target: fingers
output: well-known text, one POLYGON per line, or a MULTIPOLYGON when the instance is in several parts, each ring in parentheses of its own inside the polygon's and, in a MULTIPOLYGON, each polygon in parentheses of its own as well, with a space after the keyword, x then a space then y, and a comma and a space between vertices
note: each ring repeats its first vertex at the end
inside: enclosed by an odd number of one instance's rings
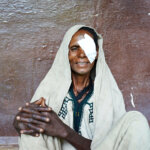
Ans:
POLYGON ((46 122, 50 122, 50 118, 49 118, 45 116, 38 116, 40 115, 33 114, 32 117, 37 120, 46 122))
POLYGON ((42 124, 42 122, 38 120, 36 120, 32 118, 26 118, 18 116, 16 117, 18 117, 17 120, 21 122, 31 123, 38 124, 42 124))
POLYGON ((18 116, 16 117, 18 121, 23 122, 24 122, 24 123, 27 127, 28 128, 21 129, 20 132, 22 134, 26 134, 34 136, 39 136, 38 132, 39 133, 43 133, 44 131, 44 129, 37 126, 44 126, 46 125, 42 122, 38 120, 36 120, 32 118, 26 118, 18 116))
POLYGON ((28 101, 24 107, 19 107, 18 109, 19 111, 23 111, 27 113, 36 113, 34 110, 41 112, 39 111, 44 112, 50 112, 52 109, 45 104, 45 100, 42 96, 40 99, 32 103, 28 103, 28 101))
POLYGON ((37 107, 33 109, 37 110, 35 111, 44 112, 49 112, 53 109, 49 107, 37 107))
MULTIPOLYGON (((40 134, 38 133, 32 129, 29 129, 26 122, 20 122, 20 121, 16 123, 15 127, 19 135, 22 134, 27 134, 33 136, 37 136, 40 134), (24 132, 25 131, 27 132, 24 132)), ((20 116, 15 117, 18 118, 15 120, 20 120, 21 119, 20 116)))
POLYGON ((18 133, 19 134, 20 134, 20 130, 26 129, 26 125, 23 123, 18 121, 19 118, 20 120, 20 116, 19 116, 15 117, 15 118, 13 123, 14 127, 18 133))
POLYGON ((23 112, 31 114, 40 114, 40 112, 50 112, 53 110, 49 107, 42 107, 38 106, 38 107, 33 108, 19 107, 18 111, 19 110, 21 112, 23 112))
POLYGON ((41 106, 46 107, 45 100, 44 98, 40 98, 42 99, 41 104, 41 106))
POLYGON ((18 109, 21 114, 21 112, 32 113, 39 113, 34 110, 34 107, 38 107, 36 106, 31 105, 33 104, 26 103, 26 106, 22 107, 19 107, 18 109))
MULTIPOLYGON (((33 114, 26 113, 22 113, 22 114, 17 116, 17 117, 20 116, 19 117, 32 118, 32 116, 33 114)), ((18 118, 18 120, 19 120, 19 119, 18 118)))
POLYGON ((27 124, 27 125, 29 128, 34 130, 35 131, 40 132, 38 133, 43 133, 44 131, 44 129, 35 125, 31 124, 27 124))
POLYGON ((24 133, 28 134, 32 134, 36 132, 35 131, 31 129, 27 130, 22 130, 21 129, 20 134, 26 134, 24 133))
POLYGON ((21 110, 19 111, 31 114, 41 114, 39 112, 33 109, 25 107, 23 107, 19 109, 21 110))
POLYGON ((46 106, 45 101, 46 100, 42 97, 37 101, 36 100, 35 104, 45 107, 46 106))
POLYGON ((39 105, 45 107, 46 106, 45 101, 46 101, 42 96, 40 99, 34 102, 34 104, 39 105))
POLYGON ((41 105, 42 101, 44 100, 45 102, 45 100, 42 96, 40 99, 34 102, 33 103, 33 104, 40 105, 41 105))
MULTIPOLYGON (((32 103, 27 102, 24 107, 29 107, 33 108, 41 105, 42 102, 43 104, 43 100, 45 104, 45 99, 44 98, 40 98, 40 99, 32 103)), ((20 111, 23 107, 19 107, 18 111, 19 110, 20 111)))
POLYGON ((37 114, 22 114, 22 116, 16 116, 16 120, 22 122, 33 123, 38 124, 42 124, 42 122, 50 122, 50 118, 45 114, 45 116, 37 114))
POLYGON ((28 129, 30 130, 22 130, 21 129, 20 134, 25 134, 34 136, 38 137, 40 134, 35 132, 33 129, 28 129))

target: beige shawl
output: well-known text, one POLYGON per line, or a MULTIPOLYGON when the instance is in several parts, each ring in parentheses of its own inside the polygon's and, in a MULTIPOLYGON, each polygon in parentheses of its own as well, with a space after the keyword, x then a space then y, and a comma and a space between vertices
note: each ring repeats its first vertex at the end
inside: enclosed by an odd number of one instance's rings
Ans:
MULTIPOLYGON (((99 54, 96 66, 96 72, 94 84, 94 93, 93 95, 95 100, 94 105, 94 117, 95 129, 92 142, 91 148, 98 143, 100 144, 107 135, 111 129, 122 116, 125 112, 124 101, 121 92, 118 87, 114 78, 105 60, 103 49, 103 41, 102 36, 98 34, 99 38, 98 40, 99 50, 99 54)), ((71 72, 68 57, 68 46, 70 41, 72 37, 83 25, 76 25, 69 29, 66 33, 61 44, 51 68, 45 77, 40 84, 35 93, 31 101, 33 102, 43 96, 46 100, 47 105, 53 108, 53 109, 57 114, 60 109, 65 96, 67 95, 71 82, 71 72)), ((26 150, 31 146, 32 150, 36 149, 45 150, 57 150, 61 149, 61 144, 58 138, 54 137, 49 137, 45 135, 41 135, 40 137, 33 137, 25 135, 21 135, 20 149, 26 150)))

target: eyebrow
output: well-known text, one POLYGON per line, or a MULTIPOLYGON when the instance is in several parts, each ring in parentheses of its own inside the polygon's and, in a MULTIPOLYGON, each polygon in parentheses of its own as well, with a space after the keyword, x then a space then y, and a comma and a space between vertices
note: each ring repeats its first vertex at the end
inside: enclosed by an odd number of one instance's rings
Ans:
POLYGON ((70 46, 70 48, 76 47, 79 48, 80 46, 75 44, 75 45, 70 46))

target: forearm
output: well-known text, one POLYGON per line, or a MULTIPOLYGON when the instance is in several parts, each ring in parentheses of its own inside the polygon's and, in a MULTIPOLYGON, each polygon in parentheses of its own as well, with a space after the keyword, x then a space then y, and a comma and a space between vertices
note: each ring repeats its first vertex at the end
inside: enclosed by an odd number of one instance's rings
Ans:
POLYGON ((66 133, 64 137, 62 138, 64 139, 74 146, 77 150, 90 150, 91 142, 92 141, 88 139, 83 137, 76 132, 72 129, 70 127, 66 126, 66 133))

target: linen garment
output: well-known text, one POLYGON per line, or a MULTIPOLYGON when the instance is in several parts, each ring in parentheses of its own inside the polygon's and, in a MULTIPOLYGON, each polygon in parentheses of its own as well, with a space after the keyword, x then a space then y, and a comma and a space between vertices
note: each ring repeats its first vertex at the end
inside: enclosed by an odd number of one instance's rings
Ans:
MULTIPOLYGON (((93 119, 94 117, 93 127, 91 127, 91 134, 88 138, 92 140, 91 147, 92 150, 150 150, 150 130, 147 121, 144 116, 137 112, 132 112, 126 113, 124 103, 123 97, 109 68, 105 61, 104 53, 102 47, 103 41, 102 36, 98 34, 99 55, 97 60, 95 69, 92 70, 92 79, 94 79, 94 89, 93 94, 91 98, 93 102, 93 119)), ((38 87, 31 101, 31 103, 43 96, 46 100, 46 104, 51 107, 58 115, 60 111, 65 98, 68 93, 71 83, 71 71, 69 62, 68 57, 68 47, 71 39, 74 34, 82 27, 85 25, 76 25, 69 29, 66 33, 61 44, 54 61, 52 67, 38 87)), ((22 134, 19 140, 19 146, 20 150, 75 150, 75 148, 70 144, 68 142, 58 138, 49 136, 42 134, 38 137, 34 137, 27 135, 22 134)), ((72 128, 72 119, 70 115, 68 119, 64 120, 60 117, 66 124, 72 128)), ((90 126, 85 126, 85 132, 84 136, 88 135, 88 129, 90 129, 90 126)))

